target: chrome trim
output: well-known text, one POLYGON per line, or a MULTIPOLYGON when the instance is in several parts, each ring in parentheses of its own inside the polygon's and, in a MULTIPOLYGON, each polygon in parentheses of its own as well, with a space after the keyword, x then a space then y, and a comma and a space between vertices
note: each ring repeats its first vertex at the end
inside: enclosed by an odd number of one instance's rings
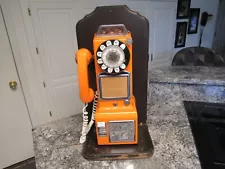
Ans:
POLYGON ((130 79, 130 72, 124 71, 122 71, 121 74, 117 74, 112 76, 113 75, 108 75, 104 72, 99 74, 98 77, 98 84, 99 92, 100 100, 120 100, 129 99, 131 98, 130 79), (128 95, 127 97, 123 97, 111 98, 103 98, 102 95, 102 91, 101 93, 102 89, 101 80, 102 76, 103 78, 106 77, 110 78, 119 77, 127 77, 127 81, 128 95))

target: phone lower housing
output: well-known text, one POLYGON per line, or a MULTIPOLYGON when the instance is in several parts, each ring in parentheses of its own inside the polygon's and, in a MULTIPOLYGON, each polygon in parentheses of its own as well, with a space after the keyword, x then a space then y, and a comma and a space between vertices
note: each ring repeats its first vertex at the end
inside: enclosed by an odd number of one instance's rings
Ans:
MULTIPOLYGON (((112 104, 110 105, 112 106, 102 106, 107 103, 103 103, 103 105, 97 107, 95 114, 95 124, 96 128, 97 140, 98 145, 111 145, 132 144, 137 144, 138 142, 138 119, 137 110, 135 104, 135 100, 133 96, 130 100, 130 104, 128 105, 124 105, 122 101, 116 102, 116 106, 112 104)), ((108 104, 113 103, 112 99, 108 104)))

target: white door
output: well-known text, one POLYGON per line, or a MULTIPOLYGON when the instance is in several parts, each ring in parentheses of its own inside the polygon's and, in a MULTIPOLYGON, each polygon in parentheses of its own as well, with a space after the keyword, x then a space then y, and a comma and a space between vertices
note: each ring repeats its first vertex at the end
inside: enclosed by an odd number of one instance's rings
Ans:
POLYGON ((78 21, 91 12, 98 6, 105 5, 114 5, 125 4, 133 10, 138 12, 150 20, 150 51, 154 55, 154 60, 158 64, 163 63, 171 58, 171 53, 173 46, 173 39, 172 37, 174 32, 173 27, 175 20, 176 2, 164 2, 154 3, 147 1, 140 1, 118 0, 114 1, 104 0, 86 1, 88 0, 80 1, 73 0, 69 1, 59 1, 55 2, 49 1, 30 1, 29 6, 32 15, 30 16, 35 35, 38 52, 38 56, 32 56, 34 57, 38 57, 42 68, 42 76, 47 95, 47 99, 53 120, 54 120, 80 113, 83 105, 80 100, 79 95, 79 91, 77 77, 77 66, 74 60, 74 55, 77 50, 76 29, 76 25, 78 21))
POLYGON ((44 82, 47 95, 47 99, 53 120, 54 120, 70 116, 81 112, 84 103, 80 102, 77 73, 77 66, 75 62, 74 56, 77 49, 76 24, 81 19, 87 14, 91 13, 98 5, 120 4, 120 1, 113 2, 107 1, 66 1, 54 2, 46 1, 44 2, 30 2, 29 6, 31 13, 31 19, 35 35, 38 53, 44 77, 43 82, 44 82))
POLYGON ((45 83, 45 87, 47 95, 47 101, 49 105, 49 112, 51 110, 52 120, 54 120, 70 116, 76 114, 81 113, 82 108, 83 104, 81 102, 79 97, 79 93, 77 73, 77 66, 75 62, 75 51, 77 51, 77 47, 76 34, 75 29, 77 21, 80 19, 78 15, 80 10, 78 6, 70 2, 62 2, 58 3, 54 2, 43 2, 37 3, 33 2, 30 3, 31 17, 37 45, 38 49, 38 54, 43 72, 43 82, 45 83))
POLYGON ((151 2, 150 9, 149 19, 150 25, 150 51, 149 55, 150 65, 149 64, 150 69, 158 67, 168 66, 171 65, 171 62, 174 55, 174 40, 175 36, 176 16, 176 2, 151 2))
POLYGON ((0 7, 0 168, 3 168, 19 162, 25 160, 34 156, 33 148, 32 131, 32 127, 29 116, 26 106, 22 91, 21 85, 19 80, 12 53, 5 25, 3 18, 1 6, 0 7), (11 89, 9 85, 9 81, 13 81, 17 82, 17 86, 15 90, 11 89))

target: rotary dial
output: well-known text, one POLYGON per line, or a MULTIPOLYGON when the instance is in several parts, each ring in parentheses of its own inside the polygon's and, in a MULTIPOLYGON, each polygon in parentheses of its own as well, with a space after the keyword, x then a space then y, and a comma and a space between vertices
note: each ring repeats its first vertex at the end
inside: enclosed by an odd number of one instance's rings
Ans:
POLYGON ((110 73, 118 73, 126 68, 129 62, 130 56, 129 50, 128 49, 126 45, 122 42, 118 40, 110 40, 103 42, 98 49, 96 54, 97 56, 97 62, 100 66, 103 71, 110 73))

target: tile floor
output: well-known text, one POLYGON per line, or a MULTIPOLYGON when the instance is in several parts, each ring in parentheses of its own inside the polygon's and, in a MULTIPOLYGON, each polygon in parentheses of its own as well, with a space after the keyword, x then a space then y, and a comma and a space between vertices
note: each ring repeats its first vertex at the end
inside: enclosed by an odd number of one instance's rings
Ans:
POLYGON ((35 163, 35 159, 34 158, 30 158, 32 159, 29 159, 25 161, 19 163, 6 168, 4 169, 36 169, 35 163))

